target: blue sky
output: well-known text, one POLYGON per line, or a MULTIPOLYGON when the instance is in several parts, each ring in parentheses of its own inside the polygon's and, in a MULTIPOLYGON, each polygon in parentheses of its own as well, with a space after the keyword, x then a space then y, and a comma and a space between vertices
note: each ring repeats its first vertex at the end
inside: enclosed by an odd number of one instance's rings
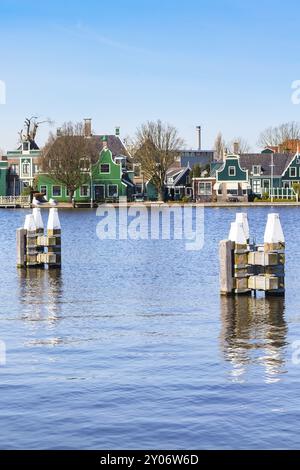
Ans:
MULTIPOLYGON (((195 126, 200 123, 203 128, 203 146, 210 149, 219 130, 228 141, 238 136, 246 138, 255 150, 259 132, 268 126, 291 120, 300 120, 300 107, 291 103, 291 83, 300 78, 300 45, 299 34, 300 6, 296 0, 251 0, 171 0, 57 1, 0 1, 0 79, 6 83, 6 105, 0 105, 0 147, 7 149, 15 147, 19 131, 26 116, 37 115, 42 118, 49 117, 55 121, 53 129, 66 120, 78 121, 85 117, 93 117, 93 129, 99 133, 111 133, 116 125, 121 126, 122 136, 134 134, 136 128, 142 121, 160 118, 176 125, 189 148, 196 146, 195 126)), ((41 145, 44 141, 50 129, 46 126, 41 130, 38 140, 41 145)))

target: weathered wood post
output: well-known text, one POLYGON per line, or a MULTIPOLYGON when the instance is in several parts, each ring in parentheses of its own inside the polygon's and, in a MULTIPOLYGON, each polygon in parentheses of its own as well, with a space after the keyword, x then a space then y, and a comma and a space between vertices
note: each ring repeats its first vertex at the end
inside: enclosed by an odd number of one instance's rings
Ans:
POLYGON ((38 253, 37 246, 37 232, 34 217, 31 213, 30 215, 26 215, 24 227, 26 231, 26 266, 30 268, 35 268, 38 264, 37 257, 38 253))
POLYGON ((17 267, 19 268, 23 268, 25 267, 26 259, 26 235, 27 231, 23 228, 19 228, 16 233, 17 249, 17 267))
POLYGON ((221 295, 231 295, 233 292, 233 257, 234 243, 229 240, 224 240, 220 242, 219 250, 220 268, 220 277, 221 295))
POLYGON ((48 255, 52 254, 55 255, 55 260, 51 261, 49 255, 49 268, 61 268, 61 226, 58 214, 58 208, 51 208, 49 212, 49 216, 47 226, 47 232, 48 238, 55 237, 55 245, 48 246, 48 255))
POLYGON ((284 268, 285 260, 285 239, 280 220, 279 214, 272 213, 274 214, 269 214, 264 236, 264 252, 270 260, 276 258, 276 264, 270 262, 266 265, 265 272, 266 277, 274 280, 272 284, 266 290, 267 295, 284 295, 285 291, 285 272, 284 268))
POLYGON ((234 244, 234 272, 233 270, 234 278, 234 292, 237 294, 246 294, 250 292, 248 285, 249 272, 248 271, 248 255, 249 251, 244 226, 244 224, 239 222, 233 222, 231 226, 229 238, 234 244))

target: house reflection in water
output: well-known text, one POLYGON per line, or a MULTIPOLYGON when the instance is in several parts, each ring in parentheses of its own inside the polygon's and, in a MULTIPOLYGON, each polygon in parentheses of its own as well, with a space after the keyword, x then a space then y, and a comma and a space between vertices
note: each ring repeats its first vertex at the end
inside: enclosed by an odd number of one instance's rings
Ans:
POLYGON ((284 298, 275 297, 257 298, 246 296, 241 296, 237 297, 221 297, 221 317, 222 321, 221 342, 221 346, 226 360, 233 364, 230 373, 232 380, 238 382, 242 382, 246 381, 246 376, 251 372, 258 374, 263 375, 264 381, 269 383, 280 381, 284 371, 285 361, 284 357, 286 345, 287 327, 284 317, 285 309, 285 302, 284 298))
POLYGON ((62 285, 61 270, 50 270, 32 269, 30 270, 18 270, 20 287, 19 292, 19 301, 22 306, 22 319, 29 321, 47 321, 47 323, 56 323, 60 318, 60 314, 62 291, 62 285))

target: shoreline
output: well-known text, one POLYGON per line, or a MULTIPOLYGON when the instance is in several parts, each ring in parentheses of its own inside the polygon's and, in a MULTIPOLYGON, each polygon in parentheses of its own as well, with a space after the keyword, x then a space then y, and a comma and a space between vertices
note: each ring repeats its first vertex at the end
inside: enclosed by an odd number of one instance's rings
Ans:
MULTIPOLYGON (((213 208, 227 208, 258 207, 300 207, 300 202, 254 202, 221 203, 178 203, 140 202, 130 202, 128 203, 107 203, 99 204, 98 208, 99 207, 112 207, 116 208, 121 207, 176 207, 193 206, 213 208)), ((44 204, 40 206, 33 205, 24 207, 17 207, 13 206, 9 207, 0 207, 0 210, 10 209, 31 209, 35 207, 39 207, 42 209, 48 209, 54 207, 61 209, 67 209, 75 211, 79 209, 88 209, 92 210, 97 209, 97 207, 91 208, 87 206, 76 207, 74 208, 71 203, 61 203, 56 206, 48 204, 44 204)))

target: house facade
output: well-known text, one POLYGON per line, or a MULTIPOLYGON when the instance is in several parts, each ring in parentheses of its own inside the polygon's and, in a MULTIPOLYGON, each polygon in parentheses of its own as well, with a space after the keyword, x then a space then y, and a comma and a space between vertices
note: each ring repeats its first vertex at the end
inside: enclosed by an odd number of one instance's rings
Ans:
MULTIPOLYGON (((98 161, 90 168, 82 168, 82 185, 74 192, 74 201, 80 203, 88 203, 91 201, 98 203, 105 202, 113 202, 118 201, 119 197, 126 196, 129 200, 134 192, 134 185, 132 181, 133 176, 131 172, 124 171, 121 159, 114 158, 111 150, 107 146, 106 141, 104 147, 100 153, 98 161)), ((60 182, 55 180, 51 175, 45 174, 39 174, 38 179, 37 188, 40 193, 43 193, 48 200, 53 199, 59 202, 69 202, 69 194, 66 186, 60 182)))
POLYGON ((224 201, 247 201, 250 189, 248 170, 243 169, 240 162, 240 157, 237 155, 228 155, 224 163, 220 167, 215 166, 216 184, 215 182, 214 189, 216 192, 217 200, 224 201))
POLYGON ((216 181, 216 177, 195 177, 192 179, 193 191, 193 197, 195 201, 203 203, 208 202, 213 202, 217 201, 216 181))
POLYGON ((300 183, 300 155, 274 153, 269 150, 265 150, 261 153, 257 154, 227 155, 224 162, 215 162, 211 164, 211 170, 210 174, 211 180, 206 178, 193 178, 194 195, 196 200, 201 200, 209 202, 214 200, 226 202, 235 201, 247 201, 251 199, 271 196, 281 198, 291 198, 295 195, 293 188, 293 183, 300 183), (215 183, 212 189, 210 184, 213 180, 215 177, 215 183))
POLYGON ((21 194, 25 188, 34 186, 34 181, 39 172, 39 162, 41 153, 40 150, 34 141, 23 141, 20 147, 16 150, 8 151, 6 155, 6 159, 9 171, 7 182, 6 194, 8 195, 17 196, 21 194))
POLYGON ((8 173, 9 175, 8 169, 8 165, 7 161, 0 161, 0 196, 5 196, 7 195, 7 191, 8 173))
POLYGON ((183 198, 183 197, 192 198, 193 193, 191 177, 191 169, 189 165, 183 168, 175 166, 176 167, 172 167, 167 171, 166 178, 167 198, 170 200, 179 200, 183 198))

